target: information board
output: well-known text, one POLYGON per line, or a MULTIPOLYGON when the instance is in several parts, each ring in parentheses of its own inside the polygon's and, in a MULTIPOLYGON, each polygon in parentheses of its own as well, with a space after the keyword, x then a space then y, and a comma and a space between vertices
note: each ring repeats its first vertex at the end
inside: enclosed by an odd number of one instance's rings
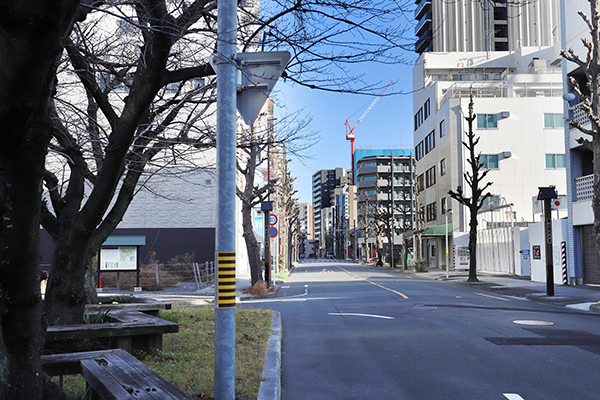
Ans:
POLYGON ((100 252, 100 270, 105 271, 112 271, 135 270, 137 269, 137 246, 123 246, 116 248, 102 248, 100 252))

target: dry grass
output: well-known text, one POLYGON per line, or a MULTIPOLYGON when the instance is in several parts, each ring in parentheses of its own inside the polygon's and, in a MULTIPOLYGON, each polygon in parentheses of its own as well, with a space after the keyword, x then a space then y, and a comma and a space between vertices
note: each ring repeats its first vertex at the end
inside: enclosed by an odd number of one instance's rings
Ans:
MULTIPOLYGON (((192 398, 211 398, 214 394, 214 307, 192 308, 178 308, 161 312, 161 317, 179 323, 180 327, 179 333, 164 335, 163 350, 152 355, 135 354, 141 361, 192 398)), ((257 399, 262 373, 267 344, 271 329, 272 311, 263 309, 236 309, 236 398, 243 400, 257 399)), ((80 399, 85 391, 85 381, 79 375, 76 379, 65 379, 65 391, 69 399, 80 399)))

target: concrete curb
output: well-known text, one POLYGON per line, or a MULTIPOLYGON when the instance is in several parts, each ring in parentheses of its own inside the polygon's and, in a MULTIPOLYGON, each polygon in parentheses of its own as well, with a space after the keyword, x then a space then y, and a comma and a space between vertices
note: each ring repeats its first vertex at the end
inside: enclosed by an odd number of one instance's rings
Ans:
POLYGON ((281 336, 282 332, 281 317, 280 312, 273 311, 272 325, 265 358, 263 373, 263 379, 260 385, 257 400, 281 400, 281 336))

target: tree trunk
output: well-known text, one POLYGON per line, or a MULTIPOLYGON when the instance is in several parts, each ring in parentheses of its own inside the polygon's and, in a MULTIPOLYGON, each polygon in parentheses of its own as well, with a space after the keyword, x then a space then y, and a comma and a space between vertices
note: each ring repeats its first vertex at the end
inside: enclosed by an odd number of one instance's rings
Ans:
MULTIPOLYGON (((41 135, 30 141, 25 140, 18 146, 2 147, 0 154, 0 204, 2 223, 0 230, 0 285, 2 289, 0 304, 2 315, 1 323, 2 357, 0 364, 1 381, 0 398, 7 399, 41 399, 43 395, 43 375, 40 358, 43 341, 42 316, 42 306, 40 290, 39 247, 39 232, 42 185, 42 178, 47 140, 41 135)), ((35 131, 44 127, 37 120, 29 128, 35 131)), ((31 136, 30 132, 24 132, 23 137, 31 136)))
POLYGON ((469 241, 469 271, 468 282, 478 282, 477 275, 477 258, 476 254, 477 246, 477 210, 471 210, 470 222, 469 241))
MULTIPOLYGON (((242 222, 243 234, 249 259, 251 279, 251 284, 252 286, 262 280, 262 276, 260 254, 260 245, 254 233, 252 218, 252 210, 250 206, 243 201, 242 210, 242 222)), ((267 224, 268 220, 263 222, 267 224)))
POLYGON ((90 234, 74 229, 70 232, 62 232, 58 238, 52 262, 52 267, 49 277, 46 295, 46 317, 49 322, 55 325, 78 324, 82 323, 84 311, 87 300, 85 283, 86 279, 86 272, 92 261, 95 251, 90 249, 98 249, 91 242, 90 234))
POLYGON ((45 375, 42 370, 40 356, 43 344, 42 305, 40 291, 39 246, 42 182, 46 152, 50 138, 50 122, 48 107, 55 83, 57 61, 61 54, 63 40, 70 28, 79 0, 21 1, 4 3, 0 23, 0 35, 3 39, 0 44, 0 284, 2 291, 0 302, 1 319, 0 336, 0 399, 16 399, 39 400, 52 397, 45 375))

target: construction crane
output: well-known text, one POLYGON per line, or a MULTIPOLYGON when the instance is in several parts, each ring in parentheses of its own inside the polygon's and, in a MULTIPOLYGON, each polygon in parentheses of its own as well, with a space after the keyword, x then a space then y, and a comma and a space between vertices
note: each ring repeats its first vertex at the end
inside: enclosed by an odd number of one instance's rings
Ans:
POLYGON ((352 181, 352 185, 354 185, 355 174, 354 167, 354 143, 355 139, 354 130, 370 111, 393 82, 392 81, 385 87, 361 116, 354 125, 351 129, 348 120, 345 121, 346 131, 346 139, 351 141, 351 155, 352 181))

